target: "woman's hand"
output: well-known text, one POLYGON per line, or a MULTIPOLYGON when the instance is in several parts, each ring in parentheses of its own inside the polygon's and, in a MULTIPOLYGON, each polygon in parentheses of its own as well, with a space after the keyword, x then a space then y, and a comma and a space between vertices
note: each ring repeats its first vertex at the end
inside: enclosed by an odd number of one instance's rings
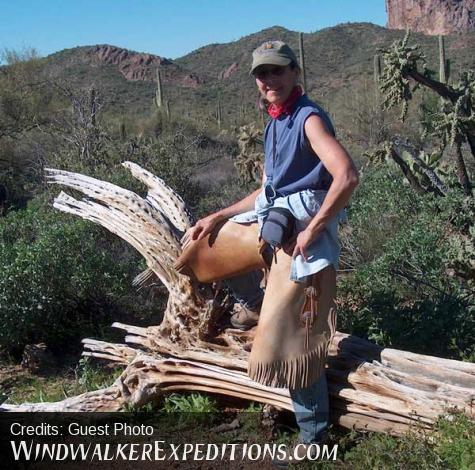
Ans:
POLYGON ((316 238, 316 234, 311 230, 307 226, 307 228, 300 232, 298 234, 294 240, 295 240, 293 245, 292 256, 295 259, 300 254, 304 260, 307 261, 307 255, 306 251, 308 247, 316 238))
POLYGON ((217 212, 208 216, 197 221, 195 225, 187 230, 181 240, 183 250, 191 241, 197 241, 203 238, 212 231, 215 226, 225 218, 220 216, 217 212))
POLYGON ((200 240, 210 233, 215 227, 219 223, 232 217, 233 216, 253 209, 255 205, 255 201, 258 195, 261 191, 261 187, 241 200, 230 206, 201 219, 192 227, 186 231, 181 240, 183 250, 190 242, 200 240))

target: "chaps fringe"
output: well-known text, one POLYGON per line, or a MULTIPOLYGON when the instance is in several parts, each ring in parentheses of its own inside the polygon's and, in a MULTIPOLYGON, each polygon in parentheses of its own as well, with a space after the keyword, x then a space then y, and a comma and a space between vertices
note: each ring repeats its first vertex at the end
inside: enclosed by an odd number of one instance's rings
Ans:
POLYGON ((329 338, 327 330, 322 334, 327 338, 315 347, 315 349, 307 353, 285 360, 280 360, 267 363, 256 361, 249 361, 248 366, 248 374, 251 379, 263 385, 276 388, 288 388, 297 389, 306 388, 319 379, 322 373, 324 373, 329 346, 332 340, 336 330, 336 312, 334 308, 331 308, 329 313, 328 322, 330 333, 329 338))

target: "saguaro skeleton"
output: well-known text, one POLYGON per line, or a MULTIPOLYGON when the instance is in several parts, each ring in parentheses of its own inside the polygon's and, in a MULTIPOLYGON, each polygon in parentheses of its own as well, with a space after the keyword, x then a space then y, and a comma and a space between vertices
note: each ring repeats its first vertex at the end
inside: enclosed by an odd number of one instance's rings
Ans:
MULTIPOLYGON (((131 162, 124 162, 124 166, 149 188, 145 199, 132 192, 109 183, 79 174, 48 168, 47 173, 50 182, 63 185, 82 192, 86 197, 79 201, 63 192, 54 200, 54 207, 101 225, 130 243, 145 258, 148 269, 138 277, 137 282, 144 282, 152 276, 157 276, 170 293, 162 323, 145 328, 116 323, 112 326, 126 331, 125 344, 113 344, 93 339, 83 339, 84 354, 125 365, 123 373, 110 387, 53 403, 2 405, 1 409, 15 411, 100 411, 119 410, 126 404, 142 405, 158 397, 161 393, 180 390, 195 390, 247 399, 291 410, 291 403, 287 390, 266 387, 250 380, 245 373, 249 353, 244 345, 252 341, 253 333, 230 329, 220 330, 216 327, 225 305, 208 289, 202 289, 172 267, 181 250, 179 241, 182 233, 191 225, 192 219, 182 199, 159 178, 131 162)), ((456 408, 475 418, 475 364, 427 356, 391 349, 384 349, 356 337, 337 332, 331 344, 327 370, 333 418, 342 426, 398 434, 404 433, 413 423, 427 429, 448 408, 456 408)))

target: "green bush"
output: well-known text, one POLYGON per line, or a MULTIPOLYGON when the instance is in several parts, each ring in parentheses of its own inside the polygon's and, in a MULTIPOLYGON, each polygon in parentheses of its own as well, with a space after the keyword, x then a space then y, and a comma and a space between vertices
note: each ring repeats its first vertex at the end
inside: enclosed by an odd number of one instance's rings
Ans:
POLYGON ((345 453, 343 468, 361 469, 410 470, 414 469, 467 470, 475 468, 475 422, 462 414, 450 414, 439 419, 433 431, 421 435, 414 433, 409 433, 404 436, 397 438, 382 434, 373 434, 362 440, 356 445, 345 453))
POLYGON ((216 401, 212 399, 207 395, 198 393, 192 393, 188 395, 172 394, 165 398, 163 409, 166 413, 174 413, 178 412, 185 413, 216 413, 218 412, 216 401))
POLYGON ((135 263, 117 244, 116 238, 90 223, 74 217, 64 215, 50 209, 32 204, 27 209, 9 214, 0 220, 0 314, 2 328, 0 332, 0 349, 17 354, 28 343, 43 341, 50 347, 57 350, 78 343, 84 335, 98 334, 105 325, 109 325, 120 308, 121 298, 128 293, 135 263))
POLYGON ((445 199, 428 194, 423 196, 416 195, 404 182, 401 176, 386 167, 366 172, 351 206, 350 215, 351 230, 346 232, 344 243, 349 253, 347 258, 355 270, 340 281, 340 327, 361 336, 365 336, 379 344, 428 354, 448 356, 460 359, 469 359, 474 354, 475 334, 475 321, 472 314, 473 302, 465 296, 464 283, 460 278, 449 275, 448 268, 453 258, 454 233, 458 233, 466 222, 459 210, 458 220, 454 220, 454 208, 461 204, 462 196, 456 193, 445 199))
POLYGON ((344 460, 347 468, 358 469, 388 470, 392 469, 396 470, 411 470, 415 468, 423 470, 441 469, 440 460, 434 449, 427 445, 421 440, 416 439, 413 437, 405 436, 398 439, 384 434, 376 434, 362 441, 345 455, 344 460))
POLYGON ((162 179, 184 199, 190 208, 196 210, 200 204, 201 198, 206 197, 207 189, 194 177, 206 164, 206 180, 211 182, 212 186, 216 186, 216 179, 223 180, 223 175, 219 174, 219 165, 212 164, 233 152, 232 146, 225 138, 219 139, 205 133, 198 128, 190 128, 182 129, 168 130, 158 136, 142 137, 133 136, 123 141, 114 140, 108 137, 103 146, 104 152, 94 160, 86 161, 78 159, 74 150, 69 148, 63 147, 60 152, 50 158, 48 166, 84 174, 98 179, 107 181, 143 195, 146 193, 146 187, 129 173, 120 163, 131 160, 162 179), (218 173, 216 178, 214 173, 218 173))
MULTIPOLYGON (((131 247, 114 235, 86 221, 44 207, 62 189, 58 186, 42 186, 39 182, 28 208, 11 213, 0 219, 0 264, 3 274, 0 284, 0 318, 4 319, 4 329, 0 336, 0 349, 18 354, 26 343, 45 341, 49 347, 61 348, 69 344, 77 345, 84 335, 103 334, 100 329, 127 312, 134 323, 158 324, 160 317, 154 314, 162 309, 166 296, 162 294, 151 302, 149 297, 157 293, 147 290, 137 293, 129 285, 138 268, 141 258, 131 247)), ((48 166, 77 172, 116 184, 142 195, 146 194, 146 187, 119 164, 127 159, 135 162, 161 178, 182 196, 196 214, 220 206, 226 196, 213 187, 207 188, 193 178, 193 172, 231 151, 230 139, 208 135, 198 127, 183 128, 169 129, 158 136, 134 136, 119 142, 101 132, 101 153, 90 160, 77 158, 77 152, 63 144, 49 156, 48 166)), ((82 194, 66 189, 75 197, 82 198, 82 194)), ((222 168, 212 168, 222 178, 222 168)))
POLYGON ((110 385, 115 378, 122 372, 122 368, 118 367, 113 371, 99 367, 88 357, 82 357, 79 361, 74 371, 76 379, 75 384, 78 389, 83 389, 86 391, 93 391, 105 388, 110 385))
POLYGON ((435 450, 446 464, 445 468, 449 468, 461 470, 467 470, 475 468, 475 422, 462 414, 455 414, 439 419, 436 428, 436 435, 434 439, 435 445, 435 450))

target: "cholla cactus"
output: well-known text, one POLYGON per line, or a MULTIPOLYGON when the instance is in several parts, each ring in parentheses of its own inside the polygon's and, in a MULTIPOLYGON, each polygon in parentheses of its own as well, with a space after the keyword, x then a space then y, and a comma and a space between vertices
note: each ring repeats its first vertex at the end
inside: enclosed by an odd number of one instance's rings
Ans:
POLYGON ((387 109, 402 103, 402 120, 406 115, 409 101, 415 88, 419 85, 427 87, 436 93, 440 98, 439 110, 429 115, 423 123, 423 141, 429 135, 437 139, 436 150, 426 154, 419 152, 409 152, 410 159, 402 159, 397 162, 406 176, 412 177, 423 172, 423 179, 429 178, 429 187, 421 180, 421 186, 436 189, 437 194, 446 194, 445 188, 439 184, 432 176, 437 176, 432 166, 439 162, 448 143, 455 148, 455 160, 457 177, 466 195, 472 195, 470 177, 465 164, 462 149, 463 142, 467 141, 475 158, 475 75, 472 71, 463 73, 458 84, 447 86, 444 66, 446 65, 443 40, 439 40, 440 64, 440 81, 432 80, 426 68, 425 59, 418 45, 408 46, 409 35, 407 32, 403 40, 395 42, 389 49, 383 50, 385 67, 380 82, 384 97, 383 107, 387 109), (418 71, 418 61, 422 61, 423 71, 418 71), (414 80, 416 86, 411 90, 410 79, 414 80))
POLYGON ((432 152, 426 152, 415 147, 406 140, 397 137, 390 141, 383 142, 379 147, 372 151, 364 154, 372 164, 381 164, 385 162, 393 162, 400 168, 410 185, 419 193, 432 192, 440 195, 444 195, 448 193, 448 188, 439 175, 446 175, 440 166, 442 156, 443 152, 439 149, 432 152))
POLYGON ((248 182, 259 181, 262 175, 263 161, 263 131, 254 124, 249 124, 239 128, 238 143, 240 151, 235 162, 235 165, 238 171, 240 177, 243 181, 248 182))
POLYGON ((450 123, 446 132, 449 133, 449 141, 452 146, 458 140, 464 140, 467 133, 474 133, 475 125, 475 73, 471 71, 461 73, 460 81, 453 88, 460 95, 455 104, 451 113, 447 116, 450 123))
POLYGON ((425 72, 425 58, 418 45, 408 46, 409 30, 403 39, 392 44, 389 49, 381 49, 385 66, 380 78, 380 86, 384 96, 383 106, 386 110, 402 103, 402 107, 401 120, 406 117, 408 106, 408 102, 412 97, 409 78, 410 72, 417 71, 418 61, 422 61, 423 68, 425 72))
POLYGON ((439 111, 431 115, 431 135, 441 138, 444 143, 452 146, 458 142, 463 142, 466 138, 467 134, 473 133, 475 126, 475 74, 471 71, 462 73, 462 75, 459 82, 452 87, 453 91, 458 94, 458 98, 453 102, 447 99, 442 99, 439 111))
POLYGON ((367 158, 371 164, 379 165, 388 161, 391 159, 392 145, 389 141, 385 141, 375 149, 364 153, 363 156, 367 158))

